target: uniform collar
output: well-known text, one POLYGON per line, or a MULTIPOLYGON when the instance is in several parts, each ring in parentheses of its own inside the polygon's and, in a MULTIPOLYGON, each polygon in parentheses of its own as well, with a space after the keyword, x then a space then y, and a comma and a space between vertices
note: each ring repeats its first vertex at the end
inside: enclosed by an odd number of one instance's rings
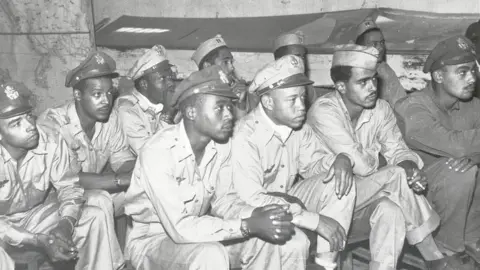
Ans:
POLYGON ((149 101, 148 98, 147 98, 137 90, 135 89, 133 89, 132 93, 133 97, 135 97, 140 107, 144 112, 149 111, 153 111, 155 115, 156 114, 160 114, 163 111, 164 105, 160 103, 158 104, 154 104, 149 101))
MULTIPOLYGON (((356 127, 354 127, 355 130, 359 129, 363 124, 369 122, 373 115, 374 108, 370 109, 364 109, 359 117, 359 118, 357 122, 356 127)), ((337 91, 334 92, 334 97, 337 101, 339 104, 341 109, 347 118, 350 122, 352 121, 350 115, 342 98, 340 93, 337 91)), ((377 102, 378 104, 378 99, 377 102)))
POLYGON ((286 126, 276 125, 267 115, 263 108, 262 104, 258 104, 257 108, 255 108, 254 113, 255 124, 258 126, 255 128, 261 130, 260 135, 261 141, 264 146, 269 143, 274 136, 278 137, 284 144, 288 139, 292 133, 292 129, 286 126))
MULTIPOLYGON (((71 131, 73 136, 75 136, 83 132, 84 132, 82 128, 81 123, 76 110, 75 103, 76 102, 72 102, 67 105, 67 114, 68 120, 67 118, 68 123, 66 124, 70 125, 69 131, 70 130, 71 131)), ((98 122, 98 120, 95 124, 95 130, 93 138, 92 136, 92 141, 100 132, 101 131, 104 124, 105 123, 98 122)))
MULTIPOLYGON (((178 148, 178 162, 181 162, 190 157, 195 161, 195 157, 192 149, 191 144, 186 133, 183 119, 176 126, 176 130, 174 139, 174 143, 173 147, 178 148)), ((206 146, 204 155, 202 159, 202 163, 210 161, 216 154, 217 150, 216 144, 213 140, 206 146)))
POLYGON ((432 84, 430 81, 427 85, 427 87, 423 90, 432 100, 437 108, 441 109, 440 110, 448 112, 449 111, 459 110, 460 108, 460 102, 462 101, 457 101, 450 109, 446 109, 445 106, 444 106, 439 103, 438 104, 437 98, 435 95, 432 84))

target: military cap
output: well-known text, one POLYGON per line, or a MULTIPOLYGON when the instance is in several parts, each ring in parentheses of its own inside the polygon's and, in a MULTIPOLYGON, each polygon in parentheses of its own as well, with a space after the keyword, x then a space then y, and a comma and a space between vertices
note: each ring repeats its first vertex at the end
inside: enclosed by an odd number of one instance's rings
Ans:
POLYGON ((376 70, 378 65, 379 57, 379 52, 376 48, 372 47, 368 47, 354 44, 344 44, 335 46, 334 51, 332 62, 332 67, 341 66, 347 66, 361 68, 371 70, 376 70))
POLYGON ((475 56, 475 48, 473 44, 470 40, 463 36, 457 36, 451 37, 438 43, 430 53, 425 63, 423 70, 425 73, 432 72, 441 68, 447 65, 453 65, 465 63, 472 62, 476 60, 475 56))
POLYGON ((171 66, 167 58, 166 49, 161 45, 155 45, 150 49, 146 50, 144 54, 135 62, 132 68, 128 71, 127 77, 131 78, 132 80, 136 80, 141 77, 150 73, 158 71, 163 72, 171 72, 171 66))
POLYGON ((120 75, 115 71, 116 67, 116 62, 107 54, 103 52, 97 51, 92 51, 77 67, 67 73, 65 84, 66 87, 73 87, 80 81, 85 79, 98 77, 105 76, 117 77, 120 75))
POLYGON ((29 112, 33 110, 33 108, 26 97, 21 93, 21 88, 26 88, 19 83, 12 81, 8 81, 0 85, 0 119, 5 119, 24 114, 29 112))
POLYGON ((215 49, 220 47, 227 46, 226 42, 224 40, 220 34, 219 34, 212 38, 207 40, 201 44, 199 46, 192 56, 192 60, 199 66, 204 57, 209 53, 215 49))
POLYGON ((280 89, 298 86, 303 86, 313 84, 313 81, 309 80, 305 73, 303 60, 299 57, 294 55, 286 55, 268 64, 259 71, 256 74, 249 88, 249 92, 254 93, 259 96, 260 96, 275 89, 280 89))
POLYGON ((475 40, 480 40, 480 20, 477 22, 470 24, 466 31, 465 36, 473 42, 475 40))
POLYGON ((231 83, 227 76, 219 66, 211 66, 204 69, 194 72, 188 77, 182 81, 180 83, 176 88, 172 98, 172 107, 178 107, 182 101, 195 94, 207 94, 225 97, 234 99, 238 99, 238 97, 232 90, 231 83))
POLYGON ((291 45, 300 45, 304 46, 304 36, 302 32, 298 31, 294 33, 286 33, 279 36, 275 39, 273 48, 273 52, 274 52, 281 47, 291 45))
POLYGON ((360 23, 357 27, 357 33, 356 31, 357 37, 369 30, 374 29, 380 29, 375 22, 372 17, 367 17, 365 20, 360 23))

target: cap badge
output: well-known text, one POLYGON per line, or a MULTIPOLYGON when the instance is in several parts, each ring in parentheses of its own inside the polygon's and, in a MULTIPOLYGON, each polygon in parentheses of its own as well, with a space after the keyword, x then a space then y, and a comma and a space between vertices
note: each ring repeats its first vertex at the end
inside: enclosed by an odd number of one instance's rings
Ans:
POLYGON ((153 48, 154 50, 157 54, 162 56, 165 55, 164 49, 162 47, 155 45, 153 48))
POLYGON ((221 71, 218 71, 220 78, 222 81, 223 82, 227 84, 231 83, 230 82, 226 75, 223 71, 219 70, 221 71))
POLYGON ((467 50, 469 47, 467 43, 461 38, 459 38, 457 39, 458 47, 463 50, 467 50))
POLYGON ((365 21, 365 26, 367 27, 371 27, 369 26, 371 25, 369 21, 367 21, 366 23, 365 21))
POLYGON ((14 100, 18 98, 19 97, 19 93, 12 87, 10 86, 6 86, 4 91, 8 99, 9 98, 10 100, 14 100))
POLYGON ((298 60, 292 57, 291 62, 291 63, 293 67, 297 67, 299 64, 298 60))
POLYGON ((98 54, 97 54, 94 56, 97 63, 97 64, 102 65, 106 62, 105 61, 103 57, 98 54))

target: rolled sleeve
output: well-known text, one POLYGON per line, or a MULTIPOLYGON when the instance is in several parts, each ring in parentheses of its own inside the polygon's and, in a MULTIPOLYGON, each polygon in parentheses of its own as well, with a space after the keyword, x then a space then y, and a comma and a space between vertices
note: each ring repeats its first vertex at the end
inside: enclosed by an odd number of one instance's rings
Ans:
POLYGON ((177 243, 215 242, 243 237, 240 230, 241 219, 230 219, 226 220, 209 215, 199 216, 189 214, 182 199, 185 189, 189 186, 179 185, 175 177, 175 168, 176 164, 172 155, 167 149, 150 148, 142 150, 137 164, 139 172, 138 180, 140 184, 144 189, 168 235, 177 243))
POLYGON ((341 111, 334 106, 327 103, 321 103, 317 101, 312 107, 308 114, 307 121, 320 141, 330 150, 331 154, 323 159, 323 168, 328 171, 335 159, 337 154, 344 153, 351 159, 353 165, 353 171, 356 175, 363 176, 367 176, 375 172, 378 167, 378 162, 377 153, 363 147, 360 143, 356 141, 346 125, 349 124, 343 120, 345 117, 341 111))
POLYGON ((142 120, 142 117, 129 101, 125 101, 123 102, 119 102, 119 107, 117 108, 117 112, 126 138, 131 150, 137 155, 139 154, 140 150, 145 144, 151 136, 148 128, 142 120))
POLYGON ((84 193, 84 189, 79 184, 78 172, 80 171, 80 166, 75 161, 65 141, 60 138, 59 141, 58 146, 53 157, 50 175, 50 181, 56 189, 58 193, 58 199, 60 203, 59 212, 61 217, 68 216, 72 217, 76 220, 78 220, 80 215, 80 211, 84 201, 83 197, 84 193))
POLYGON ((391 165, 396 165, 402 162, 407 160, 415 162, 419 168, 423 168, 423 162, 419 156, 407 146, 404 140, 401 132, 397 124, 397 121, 394 112, 388 104, 383 104, 378 107, 380 107, 380 111, 384 116, 383 126, 379 129, 379 133, 378 138, 380 143, 382 147, 381 152, 387 161, 391 165))
POLYGON ((127 139, 123 130, 120 122, 117 115, 112 114, 111 118, 114 118, 108 121, 112 123, 110 131, 108 143, 109 143, 109 149, 111 153, 109 160, 113 170, 116 171, 126 162, 135 160, 135 157, 131 151, 127 142, 127 139))
POLYGON ((237 193, 234 191, 232 179, 233 178, 233 174, 230 157, 221 167, 217 179, 217 183, 215 193, 213 197, 212 204, 212 215, 220 217, 226 219, 244 219, 250 217, 255 207, 251 206, 244 201, 240 199, 237 193))

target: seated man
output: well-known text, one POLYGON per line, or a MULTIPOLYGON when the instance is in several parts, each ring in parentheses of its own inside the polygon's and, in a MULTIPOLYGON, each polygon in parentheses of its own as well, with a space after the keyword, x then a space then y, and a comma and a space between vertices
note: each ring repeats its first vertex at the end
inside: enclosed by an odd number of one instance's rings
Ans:
POLYGON ((228 270, 230 265, 235 266, 241 265, 242 269, 305 269, 309 241, 300 231, 295 231, 291 223, 292 215, 287 212, 288 205, 269 205, 264 207, 254 208, 244 203, 230 190, 232 174, 230 161, 231 145, 229 141, 233 128, 233 99, 238 98, 232 91, 226 76, 217 65, 193 73, 178 86, 172 102, 181 109, 183 120, 178 124, 164 129, 155 134, 141 151, 134 172, 131 185, 127 193, 126 213, 132 216, 133 228, 127 240, 127 250, 134 267, 145 270, 154 269, 228 270), (225 246, 218 242, 236 239, 235 243, 229 243, 225 246), (276 245, 268 243, 262 240, 282 244, 276 245))
POLYGON ((473 97, 477 72, 473 44, 463 36, 455 36, 441 42, 434 48, 428 57, 423 70, 431 74, 432 80, 426 89, 412 94, 408 97, 397 102, 395 107, 407 144, 421 156, 425 163, 429 188, 426 195, 441 218, 441 225, 435 237, 437 243, 443 253, 451 256, 451 264, 460 264, 458 256, 452 256, 466 250, 469 255, 480 263, 480 190, 477 173, 480 162, 480 100, 473 97))
POLYGON ((371 18, 366 18, 357 28, 357 34, 355 42, 357 45, 366 46, 371 46, 375 48, 379 51, 379 64, 377 68, 378 86, 378 97, 385 100, 393 107, 396 101, 406 96, 407 93, 401 84, 395 72, 386 61, 386 55, 387 53, 385 41, 382 31, 371 18))
MULTIPOLYGON (((479 64, 480 58, 480 19, 479 21, 471 24, 467 29, 465 35, 473 44, 475 47, 477 68, 479 68, 480 70, 480 62, 479 64)), ((476 90, 474 96, 479 97, 480 97, 480 72, 477 72, 477 77, 476 90)))
MULTIPOLYGON (((318 138, 326 147, 328 154, 322 161, 326 163, 324 167, 330 165, 338 154, 345 153, 352 159, 354 177, 357 187, 357 196, 350 239, 370 239, 371 258, 370 269, 395 269, 404 244, 405 235, 410 244, 416 245, 426 260, 435 260, 443 258, 430 234, 439 226, 439 218, 423 195, 416 195, 413 191, 421 193, 427 185, 422 169, 423 163, 419 156, 409 149, 403 140, 392 109, 386 101, 377 98, 377 71, 379 52, 376 48, 349 44, 336 47, 332 62, 331 74, 336 90, 321 97, 314 103, 308 113, 307 120, 318 138), (379 169, 379 152, 385 157, 388 165, 379 169)), ((346 187, 340 186, 337 191, 342 195, 346 187)))
MULTIPOLYGON (((133 168, 135 163, 135 158, 129 149, 127 141, 116 114, 110 115, 113 103, 112 96, 112 77, 119 76, 115 71, 115 61, 109 56, 102 52, 91 52, 80 65, 68 73, 66 79, 66 87, 73 87, 74 100, 57 108, 47 109, 39 118, 39 125, 59 131, 69 147, 75 154, 77 159, 81 166, 81 171, 79 175, 79 183, 85 190, 86 204, 101 207, 109 216, 109 226, 114 227, 114 215, 123 215, 124 191, 129 185, 133 168), (103 172, 108 162, 114 172, 103 172)), ((110 234, 110 242, 117 242, 115 234, 110 234)))
POLYGON ((258 100, 255 96, 248 93, 247 88, 247 83, 243 80, 238 78, 235 72, 235 66, 233 65, 234 59, 230 49, 220 34, 202 43, 193 54, 192 59, 197 65, 200 70, 213 65, 217 65, 221 67, 223 71, 227 76, 234 92, 239 98, 239 100, 235 102, 235 115, 237 119, 241 118, 254 108, 258 104, 258 100))
POLYGON ((107 225, 107 216, 96 206, 85 206, 81 212, 83 201, 83 190, 78 184, 78 164, 73 159, 65 141, 57 135, 37 127, 32 112, 32 108, 26 98, 17 91, 21 87, 18 83, 8 82, 0 85, 0 163, 0 240, 0 270, 14 270, 14 263, 7 254, 11 252, 40 251, 46 253, 52 262, 77 260, 75 269, 120 269, 125 263, 119 246, 109 241, 106 235, 115 234, 107 225), (56 192, 51 191, 52 184, 56 192))
POLYGON ((249 114, 237 122, 232 142, 232 159, 234 188, 242 199, 254 206, 264 206, 272 203, 281 204, 293 204, 291 210, 294 215, 293 223, 297 226, 315 232, 318 236, 315 262, 327 269, 334 269, 338 251, 344 248, 355 201, 355 187, 352 182, 350 161, 347 156, 339 154, 328 175, 323 173, 321 166, 324 153, 309 125, 303 125, 306 113, 304 101, 305 97, 305 86, 313 83, 304 74, 303 59, 293 55, 287 55, 269 64, 257 73, 249 89, 261 98, 260 104, 249 114), (346 192, 342 198, 335 196, 335 186, 340 183, 348 187, 350 192, 346 192), (330 181, 334 174, 344 175, 335 181, 330 181), (295 183, 298 174, 305 179, 295 183), (306 205, 306 210, 302 210, 301 204, 306 205))
POLYGON ((143 56, 135 62, 134 66, 130 70, 128 75, 134 82, 134 88, 131 92, 121 96, 117 99, 113 111, 117 113, 124 132, 131 150, 137 155, 140 149, 153 134, 171 124, 173 120, 169 114, 165 111, 175 88, 174 79, 176 77, 166 56, 166 51, 164 47, 160 45, 156 45, 151 49, 147 50, 143 56))
MULTIPOLYGON (((308 78, 309 74, 309 69, 307 55, 307 49, 304 44, 304 37, 303 33, 299 31, 294 33, 286 33, 281 35, 275 39, 273 49, 274 59, 277 60, 282 57, 286 55, 295 55, 299 57, 304 61, 305 69, 305 74, 308 78)), ((306 85, 306 106, 308 109, 318 97, 318 95, 315 89, 312 84, 310 85, 306 85)))

